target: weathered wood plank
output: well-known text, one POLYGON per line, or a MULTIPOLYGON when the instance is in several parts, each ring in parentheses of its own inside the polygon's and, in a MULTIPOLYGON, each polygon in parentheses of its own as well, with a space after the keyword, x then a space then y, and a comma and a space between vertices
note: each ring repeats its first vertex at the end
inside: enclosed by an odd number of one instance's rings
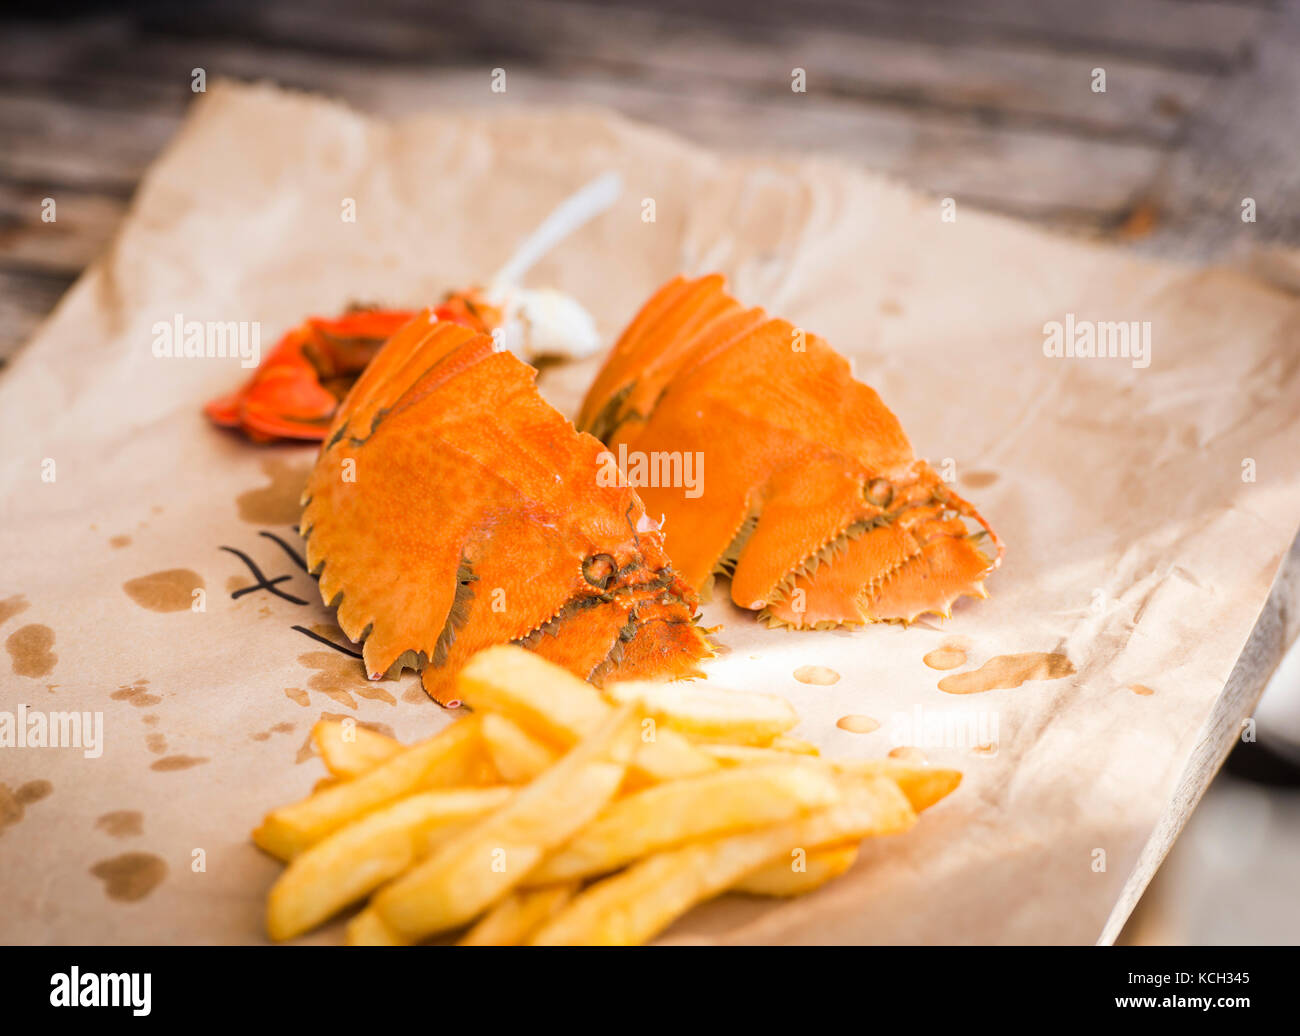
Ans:
POLYGON ((180 112, 170 113, 71 104, 65 99, 22 88, 0 87, 0 137, 7 143, 0 150, 0 174, 2 178, 33 183, 52 183, 66 186, 103 188, 120 193, 134 189, 149 163, 174 132, 180 112))
POLYGON ((778 26, 807 21, 835 29, 861 29, 875 36, 944 42, 1017 43, 1047 48, 1062 53, 1098 51, 1171 67, 1223 73, 1248 60, 1252 43, 1265 30, 1272 14, 1266 7, 1209 1, 1192 6, 1180 0, 1090 0, 1087 4, 1069 0, 854 0, 802 0, 797 4, 754 4, 746 0, 714 0, 705 7, 690 0, 618 0, 623 5, 677 11, 701 11, 728 24, 778 26))
POLYGON ((34 331, 75 279, 71 274, 49 274, 32 270, 8 269, 0 266, 0 370, 20 345, 29 339, 34 331))
MULTIPOLYGON (((270 73, 282 84, 334 94, 366 109, 389 115, 451 106, 604 105, 711 145, 742 151, 832 154, 894 175, 944 195, 1065 224, 1105 224, 1142 192, 1163 159, 1163 147, 1136 141, 1100 139, 1060 132, 988 124, 969 115, 915 110, 781 89, 763 95, 723 83, 684 83, 669 73, 657 79, 627 79, 580 66, 553 72, 509 68, 505 95, 490 92, 491 65, 439 69, 363 67, 300 53, 273 52, 244 44, 194 42, 192 46, 158 46, 153 56, 156 77, 187 91, 190 69, 198 64, 212 77, 262 78, 270 73)), ((102 114, 59 105, 62 84, 55 84, 50 97, 9 97, 0 89, 0 126, 21 122, 29 107, 56 115, 64 123, 53 144, 44 128, 33 131, 18 125, 20 169, 10 171, 0 160, 0 172, 35 178, 43 163, 61 178, 79 184, 88 173, 78 155, 68 153, 67 139, 100 135, 102 114), (65 124, 85 122, 81 132, 65 124)), ((141 156, 158 150, 171 123, 167 113, 113 112, 115 122, 141 121, 133 141, 125 147, 112 136, 95 147, 107 180, 116 183, 142 167, 141 156)), ((149 44, 137 51, 139 61, 150 57, 149 44)), ((776 82, 789 82, 787 69, 776 82)))
POLYGON ((1185 146, 1170 155, 1149 191, 1157 218, 1156 232, 1141 246, 1148 251, 1200 260, 1231 254, 1250 255, 1269 243, 1300 244, 1300 140, 1295 133, 1300 92, 1300 3, 1291 0, 1275 16, 1268 31, 1256 44, 1256 59, 1252 66, 1210 93, 1188 126, 1185 146), (1242 222, 1242 201, 1250 197, 1256 204, 1256 222, 1242 222))
POLYGON ((25 269, 76 276, 96 256, 105 249, 126 211, 126 201, 99 193, 66 188, 0 182, 0 263, 11 269, 25 269), (46 198, 53 199, 52 221, 46 222, 46 198))

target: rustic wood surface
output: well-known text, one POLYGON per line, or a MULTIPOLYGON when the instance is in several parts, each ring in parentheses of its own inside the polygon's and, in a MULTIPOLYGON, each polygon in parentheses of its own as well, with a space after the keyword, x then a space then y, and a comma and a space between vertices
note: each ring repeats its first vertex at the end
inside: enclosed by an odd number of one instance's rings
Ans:
POLYGON ((474 4, 329 0, 307 4, 237 0, 220 4, 83 7, 77 16, 6 22, 0 44, 0 359, 12 352, 113 234, 143 171, 173 133, 192 99, 191 73, 273 81, 341 97, 368 111, 391 114, 449 105, 599 103, 723 149, 830 153, 864 163, 923 189, 1074 232, 1136 241, 1143 250, 1202 260, 1270 242, 1300 243, 1300 172, 1294 130, 1300 90, 1300 0, 1093 0, 1085 5, 1068 0, 825 0, 767 6, 743 0, 619 0, 484 0, 474 4), (1238 216, 1241 197, 1256 198, 1260 222, 1244 225, 1238 216), (490 92, 491 69, 507 70, 507 95, 490 92), (58 223, 41 222, 41 200, 56 197, 58 223), (806 71, 807 93, 790 90, 795 67, 806 71), (1106 93, 1092 91, 1092 69, 1106 69, 1106 93))
MULTIPOLYGON (((77 16, 6 22, 0 35, 0 364, 32 331, 91 260, 108 246, 145 169, 172 135, 193 99, 192 69, 214 78, 266 79, 343 98, 364 110, 384 114, 502 103, 489 87, 492 68, 506 69, 508 104, 602 104, 720 149, 833 154, 867 165, 917 187, 1072 233, 1124 242, 1145 252, 1198 261, 1243 261, 1275 280, 1300 289, 1300 164, 1295 131, 1300 90, 1300 0, 1038 0, 824 0, 771 6, 743 0, 542 0, 481 0, 474 4, 328 0, 307 5, 239 0, 221 4, 85 8, 77 16), (1243 224, 1239 207, 1246 196, 1256 199, 1258 223, 1243 224), (45 197, 57 198, 57 223, 40 219, 45 197), (806 73, 806 94, 790 89, 795 68, 806 73), (1097 68, 1106 70, 1106 93, 1090 88, 1097 68)), ((1103 937, 1112 940, 1234 741, 1235 726, 1251 709, 1295 632, 1300 606, 1299 547, 1292 554, 1179 788, 1103 937)))

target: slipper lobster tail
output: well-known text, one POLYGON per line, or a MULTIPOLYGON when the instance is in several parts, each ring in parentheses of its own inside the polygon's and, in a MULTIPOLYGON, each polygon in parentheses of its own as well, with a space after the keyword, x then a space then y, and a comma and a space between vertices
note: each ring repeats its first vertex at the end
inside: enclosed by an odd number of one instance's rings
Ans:
POLYGON ((672 464, 692 456, 709 475, 690 490, 670 479, 636 485, 650 513, 665 515, 666 544, 685 581, 703 592, 717 574, 731 577, 731 599, 773 626, 823 628, 879 621, 911 621, 928 612, 947 617, 960 596, 986 597, 983 580, 1000 563, 1004 549, 986 520, 942 481, 930 464, 916 458, 901 426, 873 389, 853 379, 848 362, 820 338, 756 308, 747 308, 727 293, 722 275, 674 279, 649 300, 620 337, 585 400, 577 423, 621 455, 672 464), (994 548, 992 558, 977 543, 986 535, 994 548), (972 533, 967 518, 983 528, 972 533))
MULTIPOLYGON (((263 443, 281 440, 322 441, 343 398, 386 341, 415 315, 409 311, 354 306, 336 319, 311 317, 284 335, 245 384, 235 392, 208 402, 203 411, 218 426, 240 429, 250 440, 263 443)), ((451 321, 488 334, 501 322, 500 311, 488 303, 477 290, 450 294, 435 311, 440 319, 451 321)))
POLYGON ((657 523, 650 520, 636 491, 624 485, 604 485, 598 475, 603 447, 543 401, 535 386, 536 371, 507 352, 495 351, 492 338, 425 310, 403 326, 365 369, 335 417, 305 490, 302 523, 309 568, 318 575, 322 599, 336 608, 340 628, 363 647, 364 663, 372 680, 408 667, 421 669, 423 686, 435 700, 450 704, 455 673, 475 651, 492 644, 518 642, 586 679, 699 676, 695 663, 713 653, 694 617, 699 598, 670 565, 657 523))

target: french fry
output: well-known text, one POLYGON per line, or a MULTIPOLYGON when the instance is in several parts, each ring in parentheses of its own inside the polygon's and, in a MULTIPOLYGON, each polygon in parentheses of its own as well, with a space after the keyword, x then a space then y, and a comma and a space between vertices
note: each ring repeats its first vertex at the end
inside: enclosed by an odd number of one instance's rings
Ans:
POLYGON ((586 828, 529 874, 526 884, 537 885, 607 873, 637 858, 690 841, 785 822, 833 804, 840 795, 833 774, 792 762, 721 771, 656 785, 613 801, 586 828))
POLYGON ((735 885, 731 891, 752 895, 770 897, 793 897, 815 890, 849 870, 860 854, 857 843, 806 852, 803 870, 794 870, 793 860, 777 860, 748 875, 735 885))
POLYGON ((397 946, 410 945, 411 941, 401 936, 384 922, 372 907, 367 907, 356 915, 347 925, 345 931, 345 940, 348 946, 397 946))
POLYGON ((492 909, 459 941, 459 945, 472 946, 508 946, 523 945, 573 897, 580 885, 576 881, 562 884, 515 891, 505 897, 492 909))
POLYGON ((836 759, 831 763, 837 772, 861 776, 883 775, 893 779, 905 794, 915 811, 920 813, 944 798, 958 787, 963 776, 960 771, 932 767, 889 758, 867 760, 850 760, 836 759))
POLYGON ((290 939, 312 928, 387 881, 405 872, 419 859, 464 828, 466 822, 473 821, 504 805, 515 791, 502 787, 438 790, 416 793, 361 817, 321 839, 294 858, 272 888, 268 900, 267 931, 274 940, 290 939))
POLYGON ((773 739, 767 747, 777 750, 801 755, 820 756, 820 749, 809 741, 784 735, 779 735, 773 739))
POLYGON ((482 776, 483 756, 479 717, 469 717, 451 724, 438 734, 407 749, 359 777, 328 788, 294 804, 271 811, 253 833, 255 844, 286 862, 337 829, 368 812, 414 792, 428 788, 476 782, 482 776))
MULTIPOLYGON (((457 691, 463 701, 478 711, 498 712, 559 749, 567 749, 596 728, 612 709, 597 690, 561 667, 515 645, 489 647, 475 655, 457 676, 457 691)), ((657 729, 653 739, 642 743, 631 765, 635 775, 646 783, 677 779, 717 769, 719 764, 672 730, 657 729)))
POLYGON ((896 783, 882 776, 863 779, 846 778, 841 801, 827 809, 785 824, 698 842, 644 858, 627 869, 586 889, 533 937, 533 945, 629 945, 647 942, 694 906, 729 889, 750 874, 799 847, 806 849, 906 830, 917 818, 896 783))
POLYGON ((790 735, 798 717, 784 699, 693 684, 624 683, 601 691, 517 645, 480 651, 457 676, 457 693, 475 712, 427 740, 408 747, 368 729, 327 720, 315 725, 311 735, 329 771, 307 799, 270 812, 253 834, 256 844, 290 863, 267 897, 267 932, 277 940, 292 938, 369 896, 369 902, 345 927, 349 945, 409 945, 472 924, 459 940, 462 945, 625 944, 649 941, 695 905, 726 891, 765 897, 791 897, 812 891, 848 871, 858 857, 861 838, 906 830, 924 810, 957 788, 962 774, 898 757, 864 760, 822 759, 815 745, 790 735))
POLYGON ((662 683, 634 681, 613 684, 605 689, 605 697, 616 703, 638 702, 650 716, 672 729, 701 741, 717 741, 735 744, 765 745, 798 724, 798 715, 788 701, 773 695, 724 690, 684 682, 662 683))
POLYGON ((638 744, 640 712, 634 705, 612 711, 597 729, 515 796, 507 804, 444 845, 416 867, 375 894, 371 904, 382 920, 405 939, 421 939, 465 923, 504 897, 548 854, 584 827, 617 792, 638 744))
POLYGON ((405 750, 405 746, 395 739, 353 723, 348 725, 338 720, 321 720, 312 727, 311 737, 326 766, 335 777, 355 778, 405 750))
MULTIPOLYGON (((931 767, 888 757, 866 760, 831 759, 800 755, 800 760, 814 766, 825 766, 836 772, 864 777, 882 775, 893 779, 903 791, 915 811, 919 813, 947 796, 961 783, 961 771, 931 767)), ((791 754, 768 747, 719 744, 699 745, 705 753, 726 766, 749 766, 764 765, 791 758, 791 754)))
POLYGON ((517 724, 499 713, 487 712, 482 715, 482 735, 490 758, 504 781, 512 784, 529 782, 556 761, 559 753, 527 732, 517 724))

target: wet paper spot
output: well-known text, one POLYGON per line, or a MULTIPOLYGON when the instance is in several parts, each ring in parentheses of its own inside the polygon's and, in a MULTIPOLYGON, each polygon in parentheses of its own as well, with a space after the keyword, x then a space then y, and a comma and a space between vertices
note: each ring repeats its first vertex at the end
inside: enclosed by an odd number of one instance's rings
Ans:
POLYGON ((262 469, 270 484, 243 492, 235 501, 242 521, 260 525, 294 525, 300 520, 302 510, 299 502, 311 469, 311 463, 294 463, 277 459, 268 459, 262 463, 262 469))
POLYGON ((306 652, 298 656, 299 663, 316 671, 307 681, 308 689, 324 694, 340 704, 355 710, 357 706, 354 694, 366 699, 382 701, 390 705, 396 705, 396 699, 392 694, 377 683, 369 681, 365 675, 364 667, 360 661, 333 651, 324 650, 306 652))
POLYGON ((97 862, 90 869, 90 873, 103 882, 106 895, 113 900, 121 902, 135 902, 148 896, 164 879, 167 873, 166 863, 159 857, 151 853, 131 852, 97 862))
POLYGON ((0 833, 5 828, 19 821, 24 813, 24 806, 18 800, 7 784, 0 783, 0 833))
POLYGON ((226 579, 225 588, 228 593, 232 594, 248 585, 248 580, 245 576, 233 575, 226 579))
POLYGON ((106 813, 97 818, 95 824, 96 828, 105 832, 112 838, 124 838, 138 836, 143 833, 143 815, 140 811, 122 810, 106 813))
POLYGON ((409 704, 431 704, 432 700, 417 679, 404 690, 401 697, 403 701, 409 704))
POLYGON ((935 670, 948 670, 960 667, 967 663, 967 653, 964 649, 945 646, 931 651, 924 656, 923 660, 924 664, 935 670))
POLYGON ((131 536, 124 535, 116 535, 110 538, 109 545, 114 549, 120 549, 129 546, 132 542, 131 536))
POLYGON ((977 670, 945 677, 937 683, 940 690, 952 694, 968 694, 1000 689, 1014 689, 1029 681, 1059 679, 1075 674, 1075 667, 1064 654, 1031 652, 998 656, 989 660, 977 670))
POLYGON ((992 471, 974 471, 968 472, 961 476, 961 481, 966 485, 977 489, 986 487, 996 482, 999 477, 997 473, 992 471))
POLYGON ((166 613, 190 610, 193 600, 192 591, 205 588, 205 582, 199 574, 189 569, 170 569, 157 572, 131 580, 123 584, 123 589, 134 602, 141 607, 154 612, 166 613))
MULTIPOLYGON (((126 684, 122 685, 109 696, 112 700, 129 702, 133 707, 141 708, 156 705, 161 701, 161 697, 149 693, 146 687, 148 680, 142 677, 130 685, 126 684)), ((146 717, 146 722, 150 721, 146 717)))
POLYGON ((6 648, 11 657, 12 670, 16 675, 33 678, 43 677, 50 674, 59 658, 52 650, 55 640, 54 630, 44 624, 29 624, 18 629, 6 639, 6 648))
POLYGON ((11 618, 21 613, 30 606, 24 594, 17 594, 0 600, 0 626, 11 618))
POLYGON ((0 835, 6 827, 19 822, 25 814, 26 807, 48 796, 52 790, 52 785, 49 781, 37 779, 25 783, 14 790, 6 784, 0 782, 0 835))
POLYGON ((838 728, 854 733, 864 734, 873 732, 880 728, 880 723, 872 717, 864 715, 847 715, 840 718, 836 724, 838 728))
POLYGON ((151 732, 146 737, 146 747, 149 752, 156 755, 163 755, 167 750, 167 741, 163 734, 156 732, 151 732))
POLYGON ((812 685, 827 686, 837 683, 841 678, 839 673, 828 667, 817 665, 805 665, 796 669, 793 674, 794 678, 800 683, 812 685))
POLYGON ((880 304, 879 311, 882 315, 897 316, 903 314, 903 308, 896 300, 890 299, 884 299, 880 304))
POLYGON ((196 757, 183 755, 166 756, 155 761, 150 768, 156 771, 167 772, 187 769, 207 763, 209 759, 205 757, 196 757))
POLYGON ((268 741, 273 734, 282 733, 291 733, 295 728, 294 724, 289 722, 282 722, 272 726, 269 730, 254 733, 249 736, 256 741, 268 741))
POLYGON ((310 704, 310 696, 303 688, 292 687, 284 689, 285 695, 301 707, 308 707, 310 704))
POLYGON ((1135 694, 1142 696, 1150 696, 1155 693, 1153 689, 1145 685, 1139 684, 1132 684, 1129 689, 1135 694))
POLYGON ((156 725, 159 721, 159 716, 155 714, 148 714, 142 717, 142 722, 147 725, 151 726, 156 725))
POLYGON ((49 780, 38 779, 27 782, 20 786, 14 796, 17 802, 24 806, 41 800, 51 794, 53 787, 49 780))

